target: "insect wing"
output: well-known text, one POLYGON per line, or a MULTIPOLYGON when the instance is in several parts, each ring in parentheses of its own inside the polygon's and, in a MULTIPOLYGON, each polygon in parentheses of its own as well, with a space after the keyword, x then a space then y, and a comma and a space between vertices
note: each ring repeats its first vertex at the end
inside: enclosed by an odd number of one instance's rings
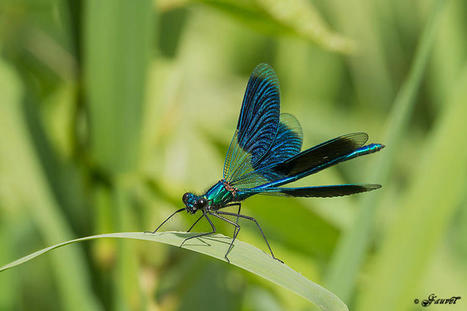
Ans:
MULTIPOLYGON (((343 196, 348 195, 375 190, 381 188, 381 185, 377 184, 345 184, 341 185, 335 185, 319 186, 305 187, 289 188, 273 187, 262 189, 250 189, 249 192, 250 195, 255 194, 260 194, 280 196, 305 197, 319 197, 323 198, 343 196)), ((238 194, 243 195, 243 192, 238 194)))
POLYGON ((224 179, 228 181, 236 180, 240 176, 249 172, 253 171, 256 164, 267 153, 275 139, 279 126, 280 104, 279 83, 276 75, 272 67, 266 64, 260 64, 255 69, 250 77, 244 97, 236 130, 227 153, 224 165, 224 179))
POLYGON ((232 180, 231 184, 239 189, 250 188, 272 181, 285 177, 283 175, 270 170, 278 164, 294 156, 300 152, 302 146, 303 136, 301 127, 298 121, 293 115, 284 113, 280 115, 280 122, 278 132, 274 141, 271 147, 261 160, 256 162, 249 170, 243 171, 243 174, 236 176, 236 179, 232 180))
POLYGON ((322 165, 340 157, 350 153, 364 145, 368 139, 368 135, 365 133, 359 132, 361 133, 354 133, 341 136, 318 145, 302 152, 294 157, 283 162, 274 167, 273 171, 289 176, 296 175, 322 165))

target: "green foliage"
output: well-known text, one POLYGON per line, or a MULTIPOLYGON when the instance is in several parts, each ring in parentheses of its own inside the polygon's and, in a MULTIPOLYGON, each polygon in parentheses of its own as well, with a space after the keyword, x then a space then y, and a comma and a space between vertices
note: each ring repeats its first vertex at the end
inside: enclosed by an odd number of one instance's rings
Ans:
MULTIPOLYGON (((433 8, 433 12, 425 29, 416 52, 415 62, 413 63, 408 76, 397 95, 390 115, 387 122, 387 131, 385 143, 391 146, 380 158, 372 177, 375 180, 386 181, 394 164, 397 148, 395 148, 400 142, 403 133, 407 130, 409 120, 415 104, 415 95, 420 85, 432 45, 435 39, 435 30, 441 18, 442 9, 445 1, 440 0, 433 8)), ((373 230, 372 226, 378 206, 379 193, 369 193, 363 201, 361 211, 357 217, 356 226, 351 229, 342 241, 338 248, 330 270, 327 283, 332 288, 342 297, 347 300, 350 296, 355 283, 355 279, 368 248, 373 230)))
MULTIPOLYGON (((467 156, 464 142, 466 106, 467 5, 465 1, 361 1, 255 0, 139 1, 5 0, 0 3, 0 239, 2 265, 35 250, 73 238, 104 233, 151 230, 181 205, 184 191, 202 192, 221 177, 223 159, 234 130, 248 76, 256 64, 267 61, 276 69, 281 83, 282 111, 295 114, 303 126, 305 148, 348 132, 368 131, 371 141, 387 145, 383 152, 344 163, 297 182, 297 186, 359 182, 383 184, 381 191, 333 199, 289 199, 257 196, 246 200, 241 211, 258 219, 278 257, 306 278, 330 289, 353 310, 413 310, 413 300, 434 292, 443 298, 467 292, 466 238, 467 226, 465 189, 467 156)), ((296 292, 310 287, 291 284, 279 273, 277 282, 295 289, 295 293, 263 278, 206 256, 157 243, 123 239, 98 239, 90 243, 80 243, 0 274, 0 310, 53 310, 308 310, 314 306, 306 299, 297 299, 296 292)), ((267 250, 255 226, 243 221, 239 240, 263 249, 267 250)), ((186 230, 195 219, 184 214, 167 224, 167 230, 186 230)), ((216 222, 219 232, 231 237, 232 226, 216 222)), ((195 231, 209 231, 209 224, 200 221, 195 231)))
POLYGON ((140 136, 146 75, 151 52, 154 23, 153 22, 152 1, 146 0, 134 2, 108 0, 110 1, 87 1, 84 10, 86 16, 84 30, 84 77, 86 93, 88 97, 91 156, 99 167, 107 170, 111 173, 124 173, 134 170, 137 166, 140 147, 140 136))
POLYGON ((315 43, 328 50, 344 53, 350 53, 355 49, 354 44, 351 40, 329 30, 327 26, 311 2, 303 0, 289 0, 285 1, 265 0, 248 1, 222 0, 197 0, 203 3, 229 15, 241 21, 253 29, 276 35, 280 34, 292 36, 298 36, 315 43))
POLYGON ((452 88, 452 94, 447 101, 445 110, 436 125, 429 144, 423 149, 419 166, 417 172, 419 177, 410 187, 401 207, 401 211, 396 220, 382 244, 371 273, 367 291, 362 292, 359 304, 362 310, 373 310, 375 305, 381 310, 405 309, 409 307, 410 298, 417 295, 416 280, 422 277, 426 266, 431 256, 435 251, 454 214, 456 209, 462 201, 466 183, 465 172, 467 172, 467 141, 463 136, 467 129, 467 124, 460 116, 467 115, 467 106, 465 102, 467 95, 467 67, 465 67, 458 81, 452 88), (440 186, 439 180, 450 181, 440 186), (447 151, 455 144, 455 152, 447 151), (390 295, 386 294, 389 288, 390 295))

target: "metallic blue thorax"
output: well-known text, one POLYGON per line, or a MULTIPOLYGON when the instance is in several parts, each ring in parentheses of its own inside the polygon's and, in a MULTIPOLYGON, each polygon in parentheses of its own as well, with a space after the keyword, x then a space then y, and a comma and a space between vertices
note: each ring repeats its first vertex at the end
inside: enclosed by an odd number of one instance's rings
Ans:
POLYGON ((234 196, 232 192, 233 191, 228 190, 225 185, 225 182, 221 180, 222 181, 219 181, 214 185, 206 192, 204 196, 208 201, 210 204, 211 208, 216 209, 217 209, 224 206, 232 201, 234 201, 234 196))

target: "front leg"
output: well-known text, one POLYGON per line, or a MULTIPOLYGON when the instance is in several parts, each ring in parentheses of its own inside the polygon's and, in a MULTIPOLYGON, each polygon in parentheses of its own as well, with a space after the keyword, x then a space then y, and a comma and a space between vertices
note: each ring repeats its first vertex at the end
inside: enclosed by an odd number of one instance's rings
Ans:
POLYGON ((204 214, 200 216, 191 226, 187 231, 188 232, 190 232, 194 227, 205 215, 204 214))

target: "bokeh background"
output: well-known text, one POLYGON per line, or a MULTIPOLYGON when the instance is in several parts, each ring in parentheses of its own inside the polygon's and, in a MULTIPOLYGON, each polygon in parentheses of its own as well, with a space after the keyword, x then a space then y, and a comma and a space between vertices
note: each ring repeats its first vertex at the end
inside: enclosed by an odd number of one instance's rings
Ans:
MULTIPOLYGON (((279 258, 310 279, 333 291, 354 310, 422 310, 414 301, 435 293, 439 298, 462 297, 455 306, 430 306, 430 310, 467 310, 467 137, 467 2, 460 0, 381 1, 235 0, 166 1, 86 0, 1 0, 0 7, 0 259, 2 265, 45 246, 76 237, 109 232, 151 230, 182 204, 181 197, 185 191, 202 192, 221 177, 224 156, 233 133, 249 74, 258 63, 266 62, 275 67, 281 83, 282 111, 292 113, 302 122, 305 148, 348 132, 366 131, 372 141, 388 145, 382 152, 343 163, 297 183, 303 185, 346 183, 382 183, 384 188, 371 193, 332 199, 290 199, 258 196, 245 201, 243 211, 259 220, 279 258)), ((69 246, 0 274, 0 310, 310 310, 315 307, 293 293, 225 263, 188 251, 151 242, 100 240, 69 246)), ((244 222, 240 239, 267 250, 255 227, 244 222)), ((186 230, 194 219, 182 214, 167 225, 166 230, 186 230)), ((218 222, 219 231, 230 236, 232 228, 218 222)), ((197 230, 209 230, 204 223, 197 230)))

